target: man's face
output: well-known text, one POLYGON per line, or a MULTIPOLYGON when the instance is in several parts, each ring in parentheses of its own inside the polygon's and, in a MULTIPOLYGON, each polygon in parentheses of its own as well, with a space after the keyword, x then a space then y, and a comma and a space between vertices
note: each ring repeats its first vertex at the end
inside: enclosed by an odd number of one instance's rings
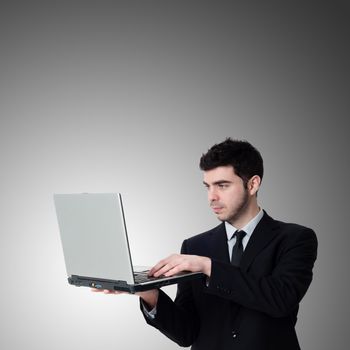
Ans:
POLYGON ((246 211, 248 209, 250 197, 249 192, 244 186, 243 180, 235 174, 232 166, 221 166, 205 172, 203 182, 208 191, 208 199, 211 207, 219 220, 233 223, 240 219, 240 218, 246 211))

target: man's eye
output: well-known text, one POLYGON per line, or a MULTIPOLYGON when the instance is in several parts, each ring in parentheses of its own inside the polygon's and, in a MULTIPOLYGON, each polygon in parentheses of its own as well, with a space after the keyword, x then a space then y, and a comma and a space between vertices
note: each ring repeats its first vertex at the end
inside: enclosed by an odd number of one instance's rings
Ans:
POLYGON ((228 184, 219 184, 218 187, 222 189, 224 189, 228 187, 228 184))

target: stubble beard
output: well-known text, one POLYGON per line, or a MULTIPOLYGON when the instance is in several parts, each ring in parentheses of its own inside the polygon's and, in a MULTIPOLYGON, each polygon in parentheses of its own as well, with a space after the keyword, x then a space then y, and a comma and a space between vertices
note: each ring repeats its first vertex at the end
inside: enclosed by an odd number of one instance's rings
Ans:
POLYGON ((226 221, 230 223, 233 223, 238 221, 246 211, 248 207, 249 203, 249 197, 248 190, 244 190, 244 195, 243 197, 236 207, 232 212, 227 214, 227 216, 220 218, 218 215, 218 219, 223 222, 226 221))

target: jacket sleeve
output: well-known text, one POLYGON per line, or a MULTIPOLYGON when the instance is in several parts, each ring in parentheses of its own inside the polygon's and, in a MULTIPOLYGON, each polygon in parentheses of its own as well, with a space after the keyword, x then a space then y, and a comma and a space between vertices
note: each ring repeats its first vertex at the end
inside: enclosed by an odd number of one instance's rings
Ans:
POLYGON ((312 280, 312 269, 316 259, 317 249, 317 241, 316 236, 311 229, 305 228, 303 230, 294 233, 287 238, 276 257, 276 262, 272 271, 269 275, 265 275, 261 277, 257 277, 250 273, 230 264, 219 261, 212 260, 211 276, 209 282, 206 292, 212 294, 231 300, 247 308, 253 309, 267 314, 273 317, 284 317, 288 315, 297 308, 299 303, 306 292, 312 280))
MULTIPOLYGON (((199 329, 199 322, 193 298, 191 282, 183 282, 178 284, 177 294, 174 302, 166 293, 161 290, 159 292, 159 296, 156 308, 156 316, 152 319, 148 317, 144 313, 141 304, 141 309, 148 324, 156 328, 173 341, 177 343, 178 345, 186 347, 191 345, 197 336, 199 329)), ((186 241, 182 244, 181 253, 183 254, 187 254, 186 241)))

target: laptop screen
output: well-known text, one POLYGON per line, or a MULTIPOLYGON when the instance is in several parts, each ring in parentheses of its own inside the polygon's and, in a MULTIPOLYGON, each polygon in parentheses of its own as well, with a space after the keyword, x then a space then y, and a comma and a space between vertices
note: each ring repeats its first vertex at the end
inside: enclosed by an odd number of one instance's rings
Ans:
POLYGON ((55 194, 54 199, 67 272, 68 276, 74 275, 115 280, 121 280, 130 283, 134 283, 132 265, 121 198, 120 193, 83 194, 55 194))

